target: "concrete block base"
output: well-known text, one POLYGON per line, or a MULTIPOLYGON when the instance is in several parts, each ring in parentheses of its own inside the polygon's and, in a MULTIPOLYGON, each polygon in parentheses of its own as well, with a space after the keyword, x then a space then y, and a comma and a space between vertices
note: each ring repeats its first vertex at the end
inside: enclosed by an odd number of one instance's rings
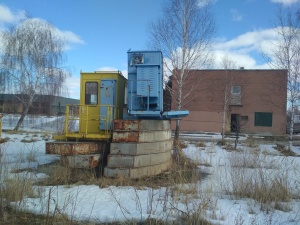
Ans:
POLYGON ((111 143, 110 148, 110 154, 115 155, 121 154, 122 155, 138 155, 151 154, 160 153, 172 148, 173 140, 169 139, 170 140, 153 142, 143 143, 111 143))
POLYGON ((120 130, 129 131, 135 131, 148 130, 152 131, 156 130, 170 130, 170 120, 114 120, 114 130, 116 131, 120 130))
POLYGON ((166 152, 162 152, 154 154, 138 155, 132 156, 134 155, 114 155, 110 154, 108 157, 108 161, 107 166, 112 168, 121 167, 127 168, 138 167, 155 165, 167 162, 167 161, 171 160, 171 150, 167 150, 166 152))
POLYGON ((106 149, 107 149, 107 144, 103 142, 53 142, 46 142, 46 154, 56 154, 64 156, 71 155, 76 155, 91 154, 100 153, 106 149))
POLYGON ((108 163, 104 170, 104 176, 109 177, 115 177, 122 176, 130 178, 138 178, 156 175, 168 170, 171 164, 172 154, 172 143, 170 125, 170 121, 166 120, 116 120, 114 123, 114 129, 112 137, 112 142, 110 146, 110 155, 108 155, 108 163))
POLYGON ((90 154, 88 155, 80 155, 64 156, 63 155, 64 159, 63 161, 66 167, 71 168, 76 168, 89 169, 94 168, 100 164, 102 160, 102 155, 100 154, 90 154))
POLYGON ((146 130, 148 131, 114 131, 113 134, 113 142, 115 143, 122 142, 120 143, 129 142, 151 142, 162 141, 171 139, 171 130, 166 130, 152 131, 146 130))
POLYGON ((171 164, 171 160, 168 161, 162 164, 149 166, 140 167, 130 168, 110 168, 106 167, 104 170, 104 176, 109 177, 120 177, 118 176, 126 177, 131 179, 135 179, 143 177, 152 176, 160 174, 165 171, 166 171, 170 168, 171 164))

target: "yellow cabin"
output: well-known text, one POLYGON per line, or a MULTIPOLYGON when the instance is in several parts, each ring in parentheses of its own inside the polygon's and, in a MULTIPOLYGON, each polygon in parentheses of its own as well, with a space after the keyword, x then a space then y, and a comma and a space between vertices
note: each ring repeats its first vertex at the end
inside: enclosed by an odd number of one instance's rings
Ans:
POLYGON ((70 139, 83 140, 106 140, 111 138, 113 126, 113 119, 123 119, 123 115, 125 103, 127 80, 120 71, 97 71, 89 73, 82 72, 80 75, 80 105, 68 105, 66 109, 66 119, 63 134, 54 136, 54 139, 59 140, 66 140, 70 139))

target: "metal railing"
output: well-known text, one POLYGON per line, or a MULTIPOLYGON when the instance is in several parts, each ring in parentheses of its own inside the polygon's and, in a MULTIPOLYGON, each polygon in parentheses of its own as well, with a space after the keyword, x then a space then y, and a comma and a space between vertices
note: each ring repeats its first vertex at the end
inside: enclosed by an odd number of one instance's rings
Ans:
POLYGON ((114 114, 119 118, 119 109, 111 105, 70 105, 66 105, 66 109, 64 131, 64 135, 68 136, 77 133, 81 136, 88 137, 88 135, 97 133, 106 135, 111 134, 113 124, 114 114), (99 106, 99 109, 94 109, 99 106), (97 125, 94 124, 97 123, 97 125))

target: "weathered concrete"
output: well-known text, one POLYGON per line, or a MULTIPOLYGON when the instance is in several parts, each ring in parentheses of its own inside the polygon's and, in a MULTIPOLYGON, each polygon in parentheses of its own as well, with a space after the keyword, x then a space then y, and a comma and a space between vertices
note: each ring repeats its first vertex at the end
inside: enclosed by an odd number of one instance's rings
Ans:
POLYGON ((67 158, 68 167, 71 168, 82 168, 87 169, 94 168, 100 164, 98 163, 101 163, 102 158, 101 154, 91 154, 87 155, 80 155, 66 156, 67 158))
POLYGON ((153 131, 158 130, 170 130, 170 121, 168 120, 114 120, 114 130, 117 131, 119 130, 132 131, 151 130, 153 131))
POLYGON ((100 153, 105 150, 106 147, 107 149, 107 144, 103 142, 53 142, 47 142, 46 145, 46 154, 58 154, 63 156, 63 155, 67 156, 68 155, 78 155, 89 154, 100 153))
POLYGON ((158 153, 163 152, 167 150, 172 149, 172 143, 173 143, 172 139, 168 139, 170 140, 145 143, 111 143, 110 148, 110 154, 113 155, 119 154, 126 155, 140 155, 158 153))
POLYGON ((104 171, 104 175, 108 177, 124 176, 130 178, 138 178, 156 175, 168 169, 172 161, 172 143, 170 125, 170 120, 114 120, 114 129, 112 138, 112 142, 110 146, 110 155, 108 155, 108 161, 107 166, 104 171))
POLYGON ((156 175, 168 170, 170 168, 171 164, 171 160, 167 161, 167 162, 157 165, 148 166, 131 168, 112 168, 106 167, 104 170, 104 175, 107 177, 116 177, 121 176, 126 177, 132 179, 140 178, 150 176, 156 175))
POLYGON ((167 162, 172 159, 171 158, 171 150, 167 150, 167 151, 159 153, 153 154, 129 156, 130 155, 109 155, 108 158, 107 166, 111 168, 115 168, 119 167, 124 168, 141 167, 155 165, 161 164, 167 162))
POLYGON ((146 131, 114 131, 113 134, 113 142, 154 142, 167 140, 171 139, 171 130, 154 131, 148 130, 146 131))

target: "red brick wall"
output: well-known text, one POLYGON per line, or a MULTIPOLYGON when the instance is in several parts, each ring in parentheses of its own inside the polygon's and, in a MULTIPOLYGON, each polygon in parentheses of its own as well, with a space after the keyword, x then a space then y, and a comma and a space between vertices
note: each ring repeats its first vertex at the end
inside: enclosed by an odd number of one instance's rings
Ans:
MULTIPOLYGON (((242 122, 241 131, 247 133, 264 133, 278 135, 286 134, 286 116, 287 82, 287 72, 284 70, 214 70, 205 71, 201 70, 193 70, 184 87, 184 96, 188 91, 192 91, 187 98, 183 100, 183 109, 190 110, 190 115, 182 120, 181 125, 181 130, 186 131, 199 131, 222 132, 222 119, 224 100, 225 87, 228 86, 228 98, 231 98, 231 85, 237 85, 241 86, 241 105, 236 106, 228 106, 226 111, 227 115, 227 131, 230 131, 231 114, 238 114, 248 117, 248 122, 242 122), (273 116, 272 127, 254 126, 254 116, 255 112, 271 112, 273 116)), ((176 102, 173 95, 172 105, 172 109, 176 111, 176 102)), ((172 88, 176 93, 177 87, 176 82, 173 81, 172 88)), ((174 121, 172 124, 174 129, 174 121)))

